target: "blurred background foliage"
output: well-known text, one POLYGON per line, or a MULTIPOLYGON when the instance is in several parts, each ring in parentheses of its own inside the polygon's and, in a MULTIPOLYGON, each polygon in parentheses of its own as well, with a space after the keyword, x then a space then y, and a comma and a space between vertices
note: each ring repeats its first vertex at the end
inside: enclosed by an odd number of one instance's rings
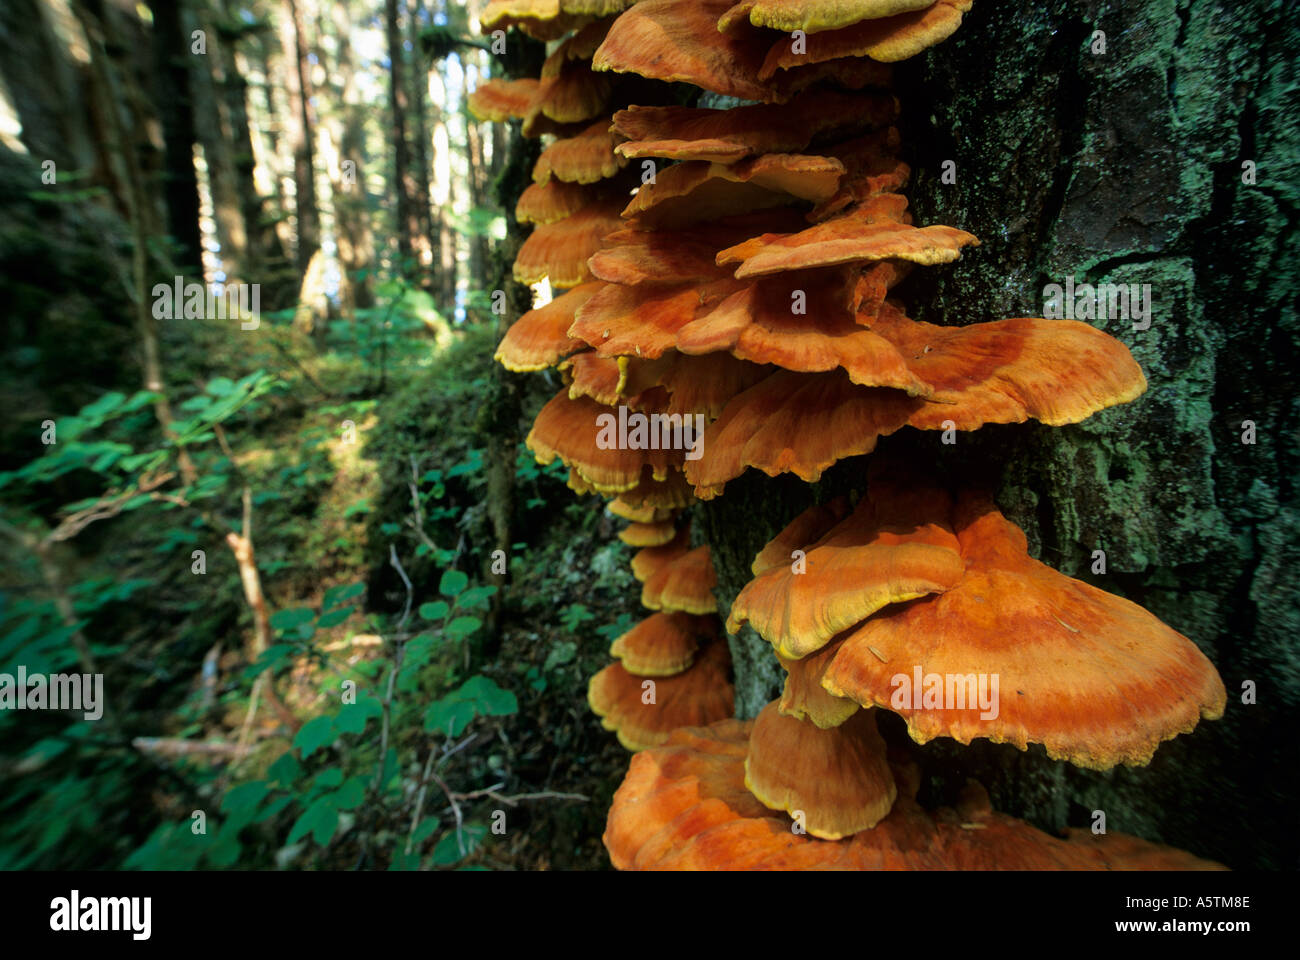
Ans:
POLYGON ((603 815, 627 757, 585 707, 586 678, 605 662, 608 643, 629 625, 639 592, 600 500, 573 498, 561 469, 539 467, 521 444, 528 422, 559 382, 506 375, 491 358, 502 331, 531 297, 510 280, 505 222, 521 186, 509 174, 519 132, 477 123, 464 110, 465 92, 495 69, 469 27, 479 5, 427 0, 167 0, 15 0, 0 9, 0 400, 9 413, 0 424, 0 673, 103 673, 104 716, 0 709, 0 869, 515 869, 604 867, 603 815), (156 317, 154 284, 259 285, 261 322, 244 330, 238 318, 156 317), (506 290, 510 314, 492 313, 492 291, 506 290))

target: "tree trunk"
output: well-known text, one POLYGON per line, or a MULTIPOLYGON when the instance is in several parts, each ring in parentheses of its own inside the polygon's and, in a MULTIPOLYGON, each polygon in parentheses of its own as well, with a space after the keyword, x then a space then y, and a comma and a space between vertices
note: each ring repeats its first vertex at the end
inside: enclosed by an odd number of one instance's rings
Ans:
POLYGON ((223 42, 204 12, 202 20, 187 16, 182 29, 186 36, 201 26, 206 36, 206 55, 190 57, 190 77, 194 103, 195 132, 202 146, 223 272, 229 280, 249 278, 249 232, 240 195, 241 182, 233 158, 231 128, 224 110, 225 104, 220 93, 226 79, 221 48, 223 42))
POLYGON ((437 245, 434 235, 438 230, 430 204, 428 132, 426 116, 430 69, 422 53, 419 38, 419 27, 423 6, 420 0, 413 0, 407 12, 408 36, 412 51, 411 70, 410 116, 412 123, 412 174, 414 188, 415 212, 418 229, 412 241, 415 255, 420 265, 419 278, 422 288, 431 290, 433 285, 431 274, 437 245))
POLYGON ((392 114, 392 138, 394 169, 393 187, 396 198, 396 216, 395 231, 397 235, 400 266, 402 272, 417 270, 414 242, 420 231, 416 203, 418 194, 412 177, 406 132, 409 97, 404 78, 402 34, 399 21, 398 0, 385 0, 385 27, 390 63, 390 106, 392 114))
POLYGON ((202 248, 199 221, 200 215, 198 182, 194 164, 195 122, 190 82, 191 39, 185 26, 184 0, 165 0, 153 3, 154 93, 163 133, 165 166, 163 188, 166 205, 168 230, 177 246, 177 260, 184 267, 200 270, 202 248))
POLYGON ((310 106, 312 92, 310 74, 311 67, 298 0, 284 0, 281 12, 280 33, 285 66, 284 77, 289 106, 286 128, 294 160, 295 206, 297 224, 296 265, 300 276, 306 276, 315 253, 320 247, 320 229, 314 178, 313 128, 310 106))
MULTIPOLYGON (((1292 779, 1294 744, 1287 717, 1300 697, 1300 604, 1295 572, 1300 550, 1293 373, 1280 358, 1296 356, 1300 181, 1295 124, 1297 23, 1280 1, 1133 0, 1123 10, 1088 0, 1050 0, 1038 5, 976 3, 956 36, 895 71, 914 176, 907 192, 918 224, 943 223, 969 230, 984 242, 951 267, 918 269, 896 293, 915 318, 948 324, 1044 314, 1044 287, 1073 275, 1078 281, 1151 284, 1151 327, 1135 331, 1132 321, 1092 321, 1130 346, 1150 382, 1146 396, 1072 427, 990 427, 964 435, 945 458, 934 436, 906 430, 879 445, 929 462, 955 484, 990 479, 1007 516, 1026 530, 1035 554, 1054 567, 1135 601, 1193 639, 1219 668, 1229 693, 1226 716, 1161 746, 1150 766, 1095 773, 1048 760, 1043 749, 945 740, 915 747, 894 715, 880 711, 888 739, 909 745, 923 766, 928 799, 950 800, 969 775, 988 786, 996 808, 1051 829, 1090 825, 1093 810, 1105 811, 1108 829, 1164 841, 1236 867, 1294 867, 1299 855, 1292 808, 1279 787, 1292 779), (1242 705, 1242 682, 1257 682, 1259 705, 1242 705), (1107 574, 1090 575, 1093 550, 1105 550, 1107 574), (1258 425, 1258 443, 1241 442, 1247 419, 1258 425), (956 183, 941 181, 946 160, 956 164, 956 183), (1244 162, 1254 162, 1257 182, 1243 183, 1244 162), (1093 52, 1098 29, 1105 33, 1106 53, 1093 52)), ((752 554, 804 505, 859 481, 861 459, 839 464, 815 488, 750 471, 702 510, 724 610, 747 579, 752 554)), ((779 672, 769 646, 748 631, 734 640, 738 713, 748 717, 779 692, 779 672)))
POLYGON ((374 249, 365 179, 366 158, 364 120, 366 107, 358 99, 355 82, 355 63, 350 39, 353 27, 346 4, 335 4, 331 10, 336 34, 339 107, 333 133, 339 146, 339 173, 333 192, 337 237, 338 256, 342 274, 341 297, 346 309, 367 308, 374 304, 372 276, 374 249))
MULTIPOLYGON (((494 363, 477 421, 478 431, 487 439, 487 510, 493 533, 494 550, 502 550, 508 560, 514 540, 515 464, 521 441, 527 429, 523 422, 521 376, 494 363)), ((528 233, 528 228, 514 222, 504 242, 492 253, 488 290, 501 290, 506 294, 507 316, 494 318, 502 336, 509 324, 533 307, 531 288, 513 280, 512 265, 528 233)), ((496 202, 512 216, 518 198, 531 181, 531 172, 540 150, 537 140, 522 140, 517 123, 511 123, 508 146, 503 153, 503 173, 494 183, 496 202)), ((519 36, 502 64, 505 77, 537 76, 546 52, 542 44, 519 36)), ((482 656, 492 658, 500 645, 499 624, 503 590, 494 595, 482 656)), ((491 583, 503 587, 508 576, 492 572, 490 559, 485 565, 484 576, 491 583)))

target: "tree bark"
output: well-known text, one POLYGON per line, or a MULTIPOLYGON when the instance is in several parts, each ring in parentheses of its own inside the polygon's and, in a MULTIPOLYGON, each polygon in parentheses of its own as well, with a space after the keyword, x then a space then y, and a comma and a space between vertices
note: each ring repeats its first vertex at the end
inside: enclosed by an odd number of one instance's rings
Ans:
POLYGON ((195 122, 190 80, 191 39, 185 27, 185 0, 166 0, 151 4, 154 21, 153 28, 155 99, 163 133, 165 171, 163 189, 166 205, 168 230, 177 246, 177 260, 182 265, 201 272, 200 198, 193 153, 196 141, 195 122))
POLYGON ((434 285, 432 271, 440 230, 434 213, 431 208, 429 146, 426 113, 430 68, 421 51, 419 36, 420 22, 423 6, 420 0, 413 0, 407 11, 408 38, 411 48, 410 114, 412 125, 412 176, 415 204, 415 217, 418 227, 412 242, 414 254, 420 263, 419 280, 422 288, 431 291, 434 285))
POLYGON ((390 107, 392 114, 392 138, 394 173, 393 185, 396 198, 396 230, 401 271, 417 269, 414 241, 420 231, 416 204, 418 195, 411 171, 407 137, 407 117, 409 109, 409 97, 404 77, 402 34, 399 19, 398 0, 385 0, 385 27, 390 63, 390 107))
MULTIPOLYGON (((912 745, 897 717, 881 710, 886 738, 909 746, 924 767, 924 799, 950 801, 968 775, 986 784, 996 807, 1050 829, 1090 825, 1093 810, 1105 811, 1108 828, 1170 843, 1236 867, 1294 867, 1300 855, 1292 810, 1279 785, 1290 780, 1295 748, 1287 717, 1300 699, 1299 506, 1293 375, 1283 358, 1296 356, 1300 188, 1295 57, 1300 29, 1281 1, 1134 0, 1120 9, 1094 0, 1053 0, 1035 5, 976 3, 953 38, 895 69, 914 177, 907 191, 917 224, 943 223, 969 230, 983 241, 951 267, 918 269, 895 293, 916 318, 949 325, 1044 313, 1044 287, 1073 274, 1078 281, 1151 284, 1153 309, 1149 330, 1121 320, 1092 321, 1128 345, 1150 381, 1146 396, 1071 427, 985 427, 941 451, 936 437, 903 430, 878 448, 922 459, 955 485, 989 481, 1008 517, 1025 529, 1036 556, 1064 572, 1136 601, 1199 644, 1221 672, 1229 694, 1226 716, 1161 746, 1150 766, 1097 773, 1054 762, 1037 745, 1026 752, 984 741, 912 745), (1258 706, 1241 703, 1244 681, 1258 683, 1258 706), (1089 572, 1095 549, 1106 551, 1107 574, 1089 572), (1241 442, 1246 419, 1258 425, 1258 443, 1241 442), (956 183, 941 180, 946 160, 956 162, 956 183), (1092 53, 1097 30, 1105 32, 1106 53, 1092 53), (1247 160, 1255 162, 1256 183, 1242 182, 1247 160)), ((808 503, 859 483, 863 462, 838 463, 815 487, 750 471, 702 509, 724 611, 749 576, 748 562, 766 540, 808 503)), ((779 692, 780 674, 769 646, 748 631, 733 640, 739 715, 750 716, 779 692)))
POLYGON ((367 308, 374 304, 372 269, 375 252, 365 180, 366 147, 364 126, 365 106, 357 101, 354 56, 350 40, 353 27, 347 4, 333 5, 331 12, 335 30, 337 49, 336 74, 339 79, 339 109, 335 114, 334 135, 339 146, 340 166, 349 165, 346 170, 341 169, 333 193, 337 230, 338 256, 343 276, 341 297, 346 309, 367 308))
POLYGON ((310 105, 312 92, 308 54, 299 0, 284 0, 281 11, 280 34, 286 69, 284 73, 289 106, 286 126, 294 160, 295 208, 297 223, 297 239, 295 261, 300 277, 307 276, 313 258, 320 247, 320 229, 314 178, 313 126, 310 105))

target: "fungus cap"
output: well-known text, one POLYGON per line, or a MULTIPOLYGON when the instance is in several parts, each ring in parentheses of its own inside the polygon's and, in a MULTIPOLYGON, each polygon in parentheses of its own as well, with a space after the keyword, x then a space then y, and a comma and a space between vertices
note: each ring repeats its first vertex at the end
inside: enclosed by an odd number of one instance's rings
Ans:
POLYGON ((564 288, 577 286, 593 279, 587 265, 588 258, 599 249, 606 235, 620 228, 621 221, 618 215, 619 201, 594 202, 562 220, 536 227, 520 248, 513 266, 513 277, 520 283, 533 284, 549 277, 552 286, 564 288))
POLYGON ((797 659, 822 648, 832 637, 888 606, 949 589, 960 581, 964 568, 959 544, 951 526, 952 500, 945 491, 905 473, 898 480, 883 478, 879 471, 853 512, 815 542, 806 545, 800 563, 775 566, 750 581, 738 594, 727 620, 727 631, 735 634, 746 621, 786 659, 797 659))
POLYGON ((778 659, 786 673, 782 694, 777 703, 778 710, 784 716, 811 723, 823 729, 839 726, 855 714, 860 708, 859 704, 848 698, 832 696, 821 684, 825 670, 841 641, 833 640, 820 649, 798 660, 790 660, 778 655, 778 659))
POLYGON ((689 524, 679 529, 674 539, 660 546, 643 548, 634 555, 631 562, 631 570, 638 581, 645 583, 665 566, 682 557, 691 550, 690 543, 689 524))
POLYGON ((638 74, 649 79, 689 83, 715 93, 751 100, 771 101, 773 92, 756 79, 770 42, 758 31, 717 32, 716 23, 730 5, 731 0, 641 0, 615 21, 593 59, 594 69, 638 74))
POLYGON ((643 481, 643 470, 648 469, 656 480, 666 480, 670 471, 679 469, 683 458, 681 451, 621 448, 617 443, 604 448, 597 444, 598 435, 610 425, 604 417, 618 418, 616 412, 588 398, 571 399, 563 389, 539 411, 525 442, 540 464, 548 464, 558 457, 596 490, 603 493, 623 493, 636 487, 643 481))
POLYGON ((618 658, 629 673, 643 677, 674 676, 692 665, 699 647, 717 639, 716 617, 698 617, 678 612, 653 614, 616 639, 610 649, 611 656, 618 658))
MULTIPOLYGON (((1021 821, 990 811, 980 813, 982 829, 964 829, 957 812, 943 808, 928 814, 901 788, 891 813, 874 828, 835 842, 792 833, 790 821, 767 810, 746 790, 743 780, 751 723, 727 719, 705 728, 677 729, 663 745, 637 754, 614 797, 602 839, 617 870, 902 870, 1000 869, 1059 870, 1224 869, 1219 865, 1181 851, 1114 833, 1095 838, 1088 832, 1073 832, 1067 840, 1051 836, 1021 821)), ((900 787, 905 782, 898 766, 893 773, 900 787)))
POLYGON ((734 708, 734 690, 729 678, 730 658, 725 643, 713 642, 700 651, 690 667, 675 675, 656 678, 643 678, 629 673, 621 663, 610 664, 592 677, 588 687, 588 703, 607 729, 616 731, 620 743, 632 752, 662 744, 676 728, 710 724, 730 716, 734 708))
POLYGON ((753 723, 745 766, 745 786, 767 807, 797 816, 797 811, 803 814, 802 824, 810 835, 832 841, 873 827, 888 814, 898 793, 886 757, 886 746, 877 729, 873 710, 860 711, 840 725, 824 729, 793 717, 782 715, 775 700, 763 708, 753 723))
POLYGON ((829 90, 802 94, 782 105, 761 104, 722 109, 678 106, 632 106, 613 114, 613 130, 628 140, 616 146, 617 153, 632 159, 648 157, 732 163, 750 155, 801 153, 817 138, 892 124, 898 114, 898 99, 890 94, 858 95, 829 90))
POLYGON ((747 20, 755 27, 771 28, 787 33, 799 30, 809 34, 846 27, 865 20, 876 20, 923 9, 933 4, 935 0, 743 0, 727 10, 718 23, 718 30, 728 30, 747 20))
POLYGON ((907 0, 913 9, 880 19, 864 19, 815 32, 811 29, 797 54, 787 39, 773 44, 760 71, 760 78, 767 79, 777 71, 849 57, 868 57, 875 61, 890 63, 907 59, 948 38, 960 27, 963 14, 971 8, 972 0, 907 0))
POLYGON ((619 533, 619 539, 630 546, 638 548, 660 546, 673 540, 676 535, 676 527, 672 520, 656 522, 634 522, 619 533))
POLYGON ((555 365, 566 356, 583 347, 581 342, 568 337, 567 331, 578 308, 597 292, 601 285, 593 282, 580 285, 555 298, 543 306, 528 311, 512 324, 497 348, 495 359, 508 369, 517 372, 537 371, 555 365))
POLYGON ((626 164, 627 160, 614 154, 615 140, 609 129, 609 120, 599 120, 573 136, 556 140, 542 151, 534 167, 532 176, 535 183, 544 183, 550 176, 563 181, 589 184, 612 177, 626 164))
POLYGON ((467 104, 472 115, 482 121, 499 123, 512 119, 521 119, 526 115, 539 87, 540 81, 535 78, 506 79, 496 78, 481 83, 467 96, 467 104))
POLYGON ((1147 764, 1160 742, 1192 730, 1201 718, 1216 719, 1223 714, 1226 693, 1217 671, 1194 644, 1134 603, 1063 575, 1029 556, 1025 534, 1003 517, 987 497, 967 493, 957 505, 955 525, 966 569, 959 583, 942 594, 881 611, 845 638, 822 679, 827 692, 900 713, 918 743, 945 735, 965 744, 978 737, 1027 749, 1029 743, 1043 743, 1049 756, 1091 769, 1147 764), (969 689, 968 677, 987 677, 981 691, 969 689), (962 689, 948 689, 951 677, 962 678, 962 689), (986 704, 971 700, 979 692, 986 704))
POLYGON ((840 496, 826 503, 809 507, 798 515, 768 542, 756 556, 751 565, 751 573, 757 577, 774 568, 791 565, 796 558, 793 554, 821 538, 849 514, 850 508, 846 497, 840 496))
POLYGON ((712 564, 709 547, 705 545, 693 549, 664 564, 644 581, 641 598, 642 605, 653 610, 680 611, 699 615, 717 613, 717 601, 712 592, 717 583, 716 573, 712 564))

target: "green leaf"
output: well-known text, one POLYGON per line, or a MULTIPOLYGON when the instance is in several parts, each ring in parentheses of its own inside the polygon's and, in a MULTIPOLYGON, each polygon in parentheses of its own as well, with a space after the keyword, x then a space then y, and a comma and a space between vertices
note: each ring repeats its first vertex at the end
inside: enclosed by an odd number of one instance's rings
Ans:
POLYGON ((349 778, 335 794, 335 798, 339 809, 344 810, 350 810, 358 806, 363 801, 365 793, 365 779, 359 776, 354 776, 349 778))
POLYGON ((497 592, 497 587, 493 585, 481 585, 469 589, 457 598, 457 606, 464 609, 473 609, 477 607, 488 608, 488 599, 497 592))
POLYGON ((307 607, 300 607, 277 611, 272 614, 269 621, 272 628, 278 630, 290 630, 312 622, 316 619, 315 611, 307 607))
POLYGON ((323 771, 314 778, 313 785, 313 789, 318 789, 325 790, 337 787, 343 782, 343 775, 341 770, 336 767, 331 767, 323 771))
POLYGON ((338 810, 335 804, 335 797, 331 794, 319 798, 312 803, 294 824, 287 841, 288 844, 293 844, 310 832, 318 845, 324 846, 331 840, 338 826, 338 810))
POLYGON ((265 650, 255 663, 249 666, 245 671, 246 676, 255 677, 267 669, 274 671, 279 669, 283 663, 291 658, 297 649, 293 644, 273 644, 265 650))
POLYGON ((417 847, 436 831, 440 825, 439 819, 435 817, 429 817, 422 820, 412 836, 413 847, 417 847))
POLYGON ((324 715, 313 718, 301 727, 293 741, 293 746, 299 748, 303 759, 307 758, 318 749, 331 743, 335 738, 335 717, 331 715, 324 715))
POLYGON ((265 781, 250 781, 236 786, 227 791, 221 802, 221 810, 229 818, 228 823, 237 822, 243 824, 250 822, 255 814, 256 809, 269 793, 269 783, 265 781))
POLYGON ((302 771, 301 764, 291 751, 287 750, 268 768, 268 774, 271 780, 283 786, 287 786, 293 783, 300 776, 302 771))
POLYGON ((292 795, 286 794, 272 800, 255 818, 255 823, 261 823, 274 817, 284 810, 291 802, 293 799, 292 795))
POLYGON ((448 570, 443 573, 439 587, 439 591, 443 596, 454 597, 461 593, 468 586, 468 577, 465 573, 455 570, 448 570))
POLYGON ((322 610, 329 610, 336 606, 360 596, 365 593, 366 587, 364 583, 355 583, 353 584, 335 586, 325 592, 322 602, 322 610))
POLYGON ((339 625, 346 621, 355 611, 355 607, 349 606, 333 610, 322 615, 316 623, 316 627, 320 629, 328 629, 339 625))
POLYGON ((502 688, 489 678, 479 675, 466 681, 457 692, 460 696, 473 701, 481 713, 490 716, 502 716, 511 715, 518 712, 518 701, 513 693, 502 688))
POLYGON ((334 718, 334 729, 339 734, 359 734, 364 732, 367 720, 367 712, 358 705, 360 704, 344 704, 339 712, 334 718))
POLYGON ((458 737, 475 717, 475 706, 473 702, 457 698, 453 695, 434 702, 427 709, 424 722, 425 729, 432 732, 440 731, 451 737, 458 737))
POLYGON ((483 622, 479 618, 471 616, 458 616, 447 625, 447 634, 457 640, 464 639, 479 629, 483 622))
POLYGON ((421 604, 418 610, 419 615, 426 620, 434 621, 441 620, 447 616, 450 611, 450 609, 446 601, 439 600, 433 602, 421 604))

